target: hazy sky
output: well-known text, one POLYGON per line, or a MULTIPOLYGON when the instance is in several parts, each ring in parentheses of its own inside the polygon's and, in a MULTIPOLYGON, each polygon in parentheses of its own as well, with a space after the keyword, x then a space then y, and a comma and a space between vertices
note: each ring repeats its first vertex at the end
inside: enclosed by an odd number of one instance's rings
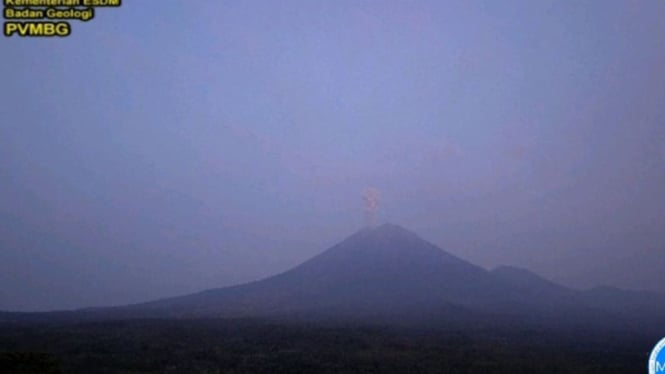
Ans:
POLYGON ((501 264, 523 266, 565 284, 586 287, 602 284, 665 290, 665 1, 626 1, 150 1, 126 0, 119 9, 99 9, 94 21, 74 24, 71 37, 35 39, 11 38, 0 41, 0 309, 35 310, 129 303, 252 280, 288 269, 345 238, 363 225, 362 191, 371 185, 382 192, 379 220, 403 225, 455 255, 489 268, 501 264))

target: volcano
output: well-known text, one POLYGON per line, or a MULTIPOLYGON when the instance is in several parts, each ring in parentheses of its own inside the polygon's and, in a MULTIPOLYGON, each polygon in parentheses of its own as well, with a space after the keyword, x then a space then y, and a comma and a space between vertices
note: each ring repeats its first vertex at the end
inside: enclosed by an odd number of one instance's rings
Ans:
POLYGON ((527 270, 504 266, 490 271, 459 258, 426 241, 404 228, 393 224, 385 224, 378 227, 362 229, 331 248, 286 272, 250 283, 113 309, 117 315, 175 318, 190 317, 259 317, 360 319, 428 321, 437 320, 467 321, 482 320, 545 323, 573 322, 612 325, 659 320, 665 315, 665 300, 662 295, 605 288, 586 291, 574 290, 546 280, 527 270))
POLYGON ((486 270, 447 253, 400 226, 388 224, 377 227, 363 229, 338 244, 289 271, 255 282, 237 286, 205 291, 197 294, 163 300, 135 306, 144 310, 165 310, 169 315, 208 316, 245 316, 286 315, 294 313, 369 314, 397 312, 403 313, 409 310, 418 310, 455 305, 482 306, 502 300, 504 292, 501 287, 486 270))
MULTIPOLYGON (((96 308, 50 314, 59 318, 107 319, 112 318, 230 318, 238 317, 263 318, 362 320, 367 321, 453 321, 457 322, 498 321, 513 323, 576 323, 580 325, 601 324, 611 327, 640 324, 644 327, 654 323, 665 327, 665 299, 661 294, 620 290, 605 287, 586 291, 574 290, 546 280, 527 270, 505 266, 489 271, 457 257, 424 240, 417 235, 397 225, 385 224, 378 227, 362 229, 331 248, 286 272, 247 284, 208 290, 193 294, 120 307, 96 308)), ((0 314, 0 320, 23 318, 13 314, 0 314)))

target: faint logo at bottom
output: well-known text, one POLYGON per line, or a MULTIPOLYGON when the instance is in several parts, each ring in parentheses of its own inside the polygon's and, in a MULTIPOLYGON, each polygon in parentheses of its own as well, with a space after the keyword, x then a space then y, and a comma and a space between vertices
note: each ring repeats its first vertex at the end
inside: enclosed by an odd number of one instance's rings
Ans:
POLYGON ((664 338, 658 342, 652 351, 650 355, 649 362, 649 374, 665 374, 665 338, 664 338))

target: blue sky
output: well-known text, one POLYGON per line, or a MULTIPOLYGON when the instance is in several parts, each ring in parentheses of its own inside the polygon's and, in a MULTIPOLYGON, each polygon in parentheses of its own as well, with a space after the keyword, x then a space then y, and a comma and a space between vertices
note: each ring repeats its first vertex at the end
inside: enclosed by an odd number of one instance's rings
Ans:
POLYGON ((30 310, 128 303, 247 281, 282 271, 325 249, 363 226, 362 191, 371 186, 381 190, 379 221, 401 224, 452 253, 488 268, 502 264, 522 266, 578 288, 606 284, 635 288, 662 288, 665 262, 665 104, 665 3, 661 1, 282 1, 163 1, 158 2, 125 1, 121 8, 98 9, 95 20, 74 24, 71 37, 39 39, 9 38, 0 41, 2 85, 0 89, 0 309, 30 310))

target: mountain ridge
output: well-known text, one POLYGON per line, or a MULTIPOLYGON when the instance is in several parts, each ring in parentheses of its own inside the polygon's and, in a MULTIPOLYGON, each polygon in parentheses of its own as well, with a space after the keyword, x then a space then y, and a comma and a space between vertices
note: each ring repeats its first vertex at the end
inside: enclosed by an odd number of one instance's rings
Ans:
MULTIPOLYGON (((578 319, 581 323, 634 324, 635 316, 645 316, 639 322, 645 324, 652 320, 660 322, 665 314, 665 298, 653 294, 603 288, 584 291, 574 290, 545 279, 528 270, 507 266, 488 270, 452 255, 401 226, 385 224, 377 227, 361 229, 335 245, 287 271, 249 283, 206 290, 196 293, 124 306, 51 313, 51 316, 90 318, 171 318, 248 317, 297 319, 306 316, 344 319, 432 321, 437 319, 458 321, 479 320, 505 320, 514 323, 570 323, 565 319, 578 319)), ((16 314, 0 313, 0 319, 22 318, 16 314)))

